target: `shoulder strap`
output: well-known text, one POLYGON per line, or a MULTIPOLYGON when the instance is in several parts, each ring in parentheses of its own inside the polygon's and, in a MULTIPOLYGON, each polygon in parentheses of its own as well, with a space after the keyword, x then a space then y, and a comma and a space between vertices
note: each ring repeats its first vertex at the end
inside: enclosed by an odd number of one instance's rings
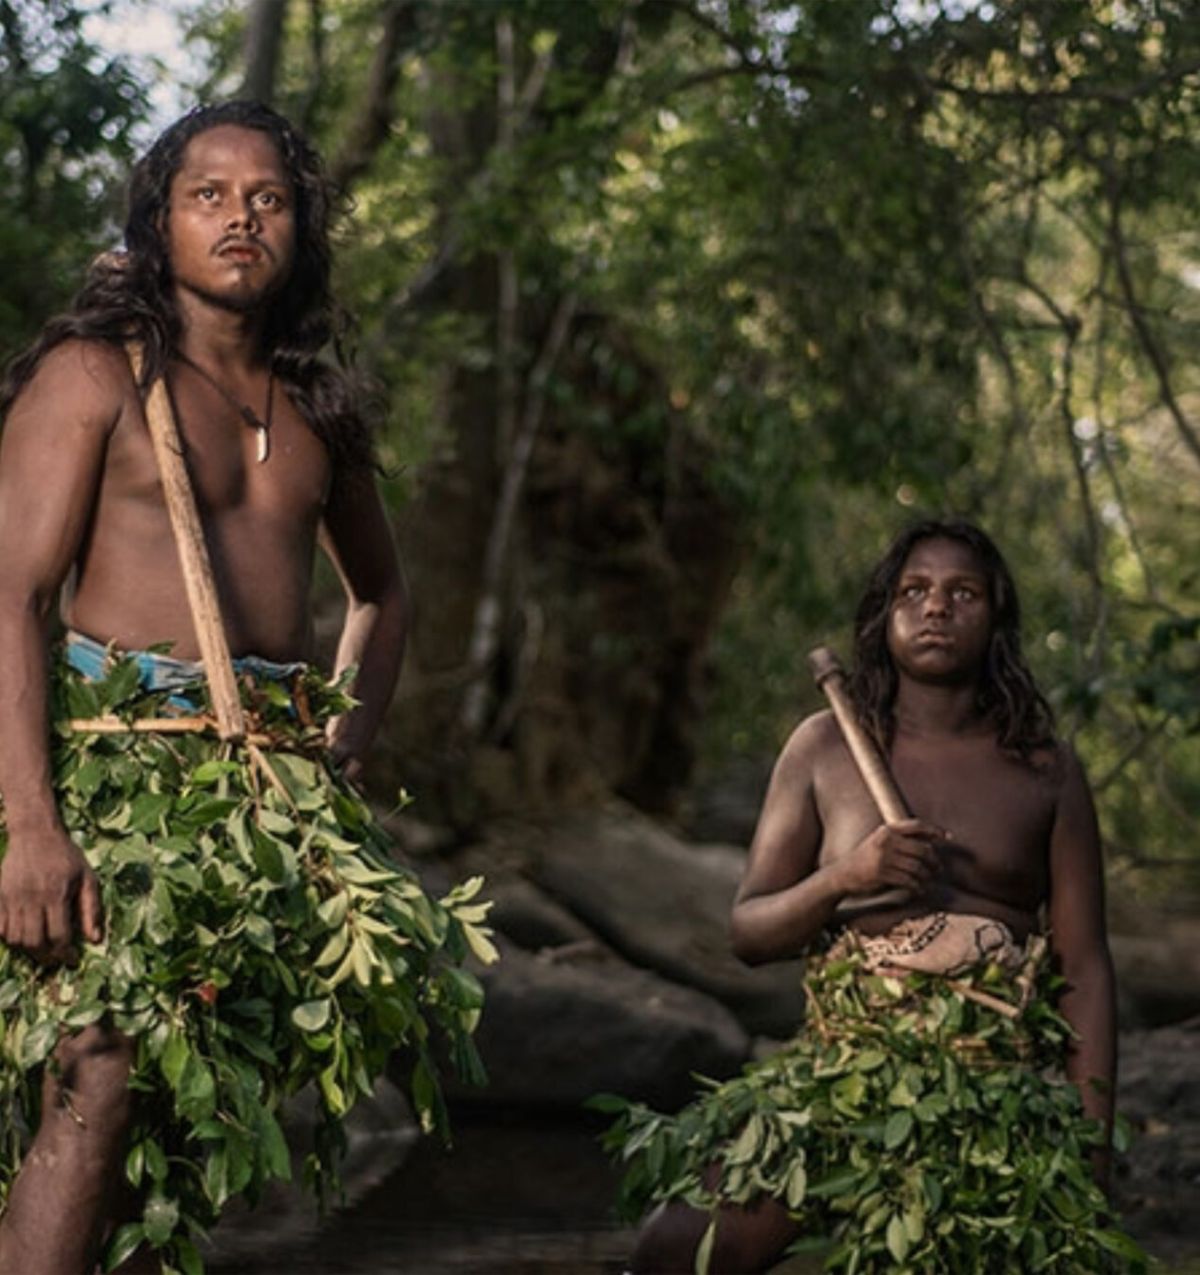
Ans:
MULTIPOLYGON (((235 741, 246 736, 245 720, 218 600, 212 568, 184 458, 182 445, 163 378, 158 378, 150 388, 145 403, 146 416, 185 583, 186 594, 207 679, 220 738, 235 741)), ((140 383, 144 360, 142 346, 131 342, 125 347, 136 383, 140 383)))

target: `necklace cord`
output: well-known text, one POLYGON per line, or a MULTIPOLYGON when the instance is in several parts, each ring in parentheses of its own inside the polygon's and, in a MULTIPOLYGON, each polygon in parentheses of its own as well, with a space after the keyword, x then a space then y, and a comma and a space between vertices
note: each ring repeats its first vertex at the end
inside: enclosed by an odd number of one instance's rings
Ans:
POLYGON ((242 402, 205 369, 184 353, 176 351, 175 357, 201 377, 206 382, 236 411, 246 425, 257 431, 257 459, 260 464, 268 458, 270 446, 269 434, 273 423, 274 376, 273 367, 268 366, 268 378, 265 417, 261 417, 247 404, 242 402))

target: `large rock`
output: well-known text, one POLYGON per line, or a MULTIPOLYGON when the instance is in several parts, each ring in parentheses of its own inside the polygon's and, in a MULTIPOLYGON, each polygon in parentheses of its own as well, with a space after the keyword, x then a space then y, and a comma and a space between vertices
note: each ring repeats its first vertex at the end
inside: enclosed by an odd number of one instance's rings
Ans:
POLYGON ((750 970, 731 954, 728 933, 729 914, 744 864, 744 853, 732 847, 686 845, 658 825, 626 808, 610 808, 565 816, 548 827, 534 847, 531 877, 629 960, 713 997, 732 1009, 750 1033, 782 1037, 792 1034, 804 1014, 800 962, 785 962, 750 970))
POLYGON ((488 997, 476 1038, 490 1078, 486 1090, 448 1085, 453 1099, 511 1105, 575 1107, 597 1092, 612 1092, 665 1107, 676 1107, 695 1094, 694 1072, 725 1078, 749 1056, 749 1039, 734 1017, 718 1003, 690 989, 673 985, 646 971, 633 969, 594 942, 587 953, 572 944, 570 960, 555 960, 552 953, 535 956, 502 941, 500 962, 480 973, 488 997))
POLYGON ((773 758, 760 756, 727 758, 718 768, 699 773, 689 788, 682 814, 682 824, 689 841, 716 842, 748 847, 754 835, 774 764, 773 758))
POLYGON ((1200 1254, 1200 1075, 1200 1017, 1175 1026, 1122 1034, 1117 1106, 1133 1127, 1133 1141, 1129 1154, 1119 1166, 1118 1203, 1130 1229, 1158 1259, 1174 1263, 1200 1254))
POLYGON ((570 911, 549 897, 529 881, 518 877, 502 877, 496 881, 489 877, 486 893, 494 904, 487 921, 500 933, 522 948, 532 952, 594 940, 594 933, 570 911))
POLYGON ((1112 890, 1110 905, 1110 944, 1117 973, 1121 1022, 1124 1028, 1147 1028, 1170 1025, 1200 1014, 1200 917, 1155 908, 1112 890))

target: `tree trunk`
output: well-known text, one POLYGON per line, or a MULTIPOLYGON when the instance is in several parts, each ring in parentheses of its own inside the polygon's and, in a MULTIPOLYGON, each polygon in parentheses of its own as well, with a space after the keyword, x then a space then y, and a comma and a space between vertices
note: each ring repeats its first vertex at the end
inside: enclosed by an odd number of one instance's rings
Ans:
POLYGON ((282 43, 283 30, 288 0, 252 0, 247 16, 243 47, 245 74, 237 96, 269 104, 273 101, 276 76, 282 43))

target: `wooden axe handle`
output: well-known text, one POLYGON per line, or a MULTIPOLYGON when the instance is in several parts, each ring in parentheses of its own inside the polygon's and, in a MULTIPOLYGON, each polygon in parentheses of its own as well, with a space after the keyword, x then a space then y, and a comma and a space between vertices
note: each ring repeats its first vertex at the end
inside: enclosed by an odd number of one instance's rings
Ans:
MULTIPOLYGON (((246 735, 245 719, 219 605, 215 582, 194 495, 183 456, 183 448, 163 377, 150 387, 144 408, 181 566, 188 601, 221 739, 240 740, 246 735)), ((140 381, 143 363, 142 347, 132 344, 126 348, 136 383, 140 381)))
MULTIPOLYGON (((817 685, 825 695, 860 774, 885 823, 892 823, 911 818, 911 813, 876 743, 859 721, 846 691, 844 671, 836 654, 827 646, 817 646, 808 655, 809 665, 817 685)), ((869 897, 846 900, 838 909, 839 915, 907 902, 911 896, 908 890, 896 888, 869 897)))

